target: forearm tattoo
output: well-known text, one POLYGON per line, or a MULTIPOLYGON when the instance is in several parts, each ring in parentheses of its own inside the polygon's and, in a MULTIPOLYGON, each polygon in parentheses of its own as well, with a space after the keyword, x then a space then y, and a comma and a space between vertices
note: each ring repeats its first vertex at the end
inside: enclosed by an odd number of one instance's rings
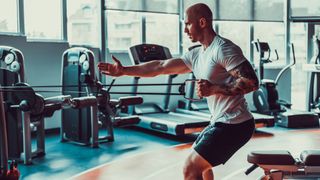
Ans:
POLYGON ((257 90, 259 86, 259 82, 257 77, 249 61, 245 61, 233 69, 228 72, 234 77, 234 80, 229 84, 223 84, 217 85, 216 89, 216 93, 221 93, 221 94, 233 96, 234 95, 244 94, 257 90))

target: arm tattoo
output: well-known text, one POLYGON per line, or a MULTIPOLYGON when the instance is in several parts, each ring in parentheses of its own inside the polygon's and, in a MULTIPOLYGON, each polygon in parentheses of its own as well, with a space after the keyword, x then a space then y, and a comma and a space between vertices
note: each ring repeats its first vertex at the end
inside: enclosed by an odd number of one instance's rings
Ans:
POLYGON ((259 86, 258 84, 259 82, 257 77, 249 61, 245 61, 233 69, 229 71, 229 72, 234 79, 231 83, 227 84, 216 85, 216 93, 233 96, 233 95, 244 94, 257 90, 259 86))

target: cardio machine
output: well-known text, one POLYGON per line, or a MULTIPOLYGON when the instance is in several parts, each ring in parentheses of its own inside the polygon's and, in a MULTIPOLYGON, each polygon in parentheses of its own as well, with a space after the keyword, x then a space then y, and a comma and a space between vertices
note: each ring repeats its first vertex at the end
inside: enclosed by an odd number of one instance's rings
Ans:
MULTIPOLYGON (((272 62, 270 58, 271 51, 268 43, 257 40, 254 44, 255 44, 256 48, 259 53, 260 62, 259 63, 259 72, 260 88, 253 93, 253 98, 254 106, 256 107, 257 113, 269 115, 273 115, 277 125, 285 127, 293 128, 302 127, 319 127, 319 122, 318 118, 314 113, 294 110, 291 109, 291 104, 283 100, 280 100, 277 88, 278 83, 283 74, 289 70, 296 62, 293 43, 291 47, 293 59, 290 64, 284 67, 278 74, 275 80, 269 79, 264 79, 264 64, 272 62)), ((278 60, 278 54, 277 57, 278 60)))
MULTIPOLYGON (((168 95, 171 91, 171 87, 169 84, 166 89, 167 94, 164 98, 164 108, 155 103, 144 103, 140 105, 136 105, 131 111, 132 114, 137 114, 141 120, 137 126, 148 129, 173 135, 183 135, 195 133, 199 132, 209 124, 209 118, 203 118, 194 116, 190 116, 183 114, 170 112, 167 110, 169 101, 169 95, 168 95)), ((154 44, 141 44, 130 47, 129 52, 132 64, 136 65, 154 60, 165 60, 173 57, 168 49, 169 48, 154 44)), ((168 75, 166 83, 170 84, 176 75, 168 75)), ((133 85, 132 94, 138 93, 138 87, 133 85)), ((133 84, 139 84, 139 77, 134 77, 133 84)))
POLYGON ((320 41, 317 36, 314 36, 313 41, 314 39, 315 51, 314 55, 312 58, 309 64, 304 65, 303 69, 304 69, 310 72, 310 76, 308 84, 308 111, 312 111, 316 113, 320 116, 320 41))

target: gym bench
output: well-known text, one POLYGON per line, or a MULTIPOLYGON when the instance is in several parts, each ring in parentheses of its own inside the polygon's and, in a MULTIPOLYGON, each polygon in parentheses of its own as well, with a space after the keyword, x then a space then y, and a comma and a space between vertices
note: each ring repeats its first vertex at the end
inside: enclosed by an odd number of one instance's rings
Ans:
POLYGON ((248 162, 254 164, 244 173, 247 175, 249 174, 258 167, 262 168, 264 171, 264 175, 260 179, 276 180, 280 180, 288 178, 291 179, 315 179, 320 178, 320 150, 306 150, 300 153, 300 158, 294 158, 289 151, 280 150, 278 151, 254 151, 248 154, 247 158, 248 162))

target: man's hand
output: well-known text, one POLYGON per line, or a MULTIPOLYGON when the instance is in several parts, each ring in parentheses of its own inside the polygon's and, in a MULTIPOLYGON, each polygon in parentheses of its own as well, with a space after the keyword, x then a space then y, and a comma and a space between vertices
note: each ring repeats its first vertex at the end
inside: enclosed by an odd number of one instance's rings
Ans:
POLYGON ((98 68, 101 73, 107 75, 118 77, 124 75, 124 68, 121 63, 117 58, 112 55, 112 58, 114 62, 114 64, 106 63, 102 63, 101 61, 98 65, 98 68))
POLYGON ((207 80, 201 79, 197 81, 196 86, 197 94, 200 98, 204 97, 207 97, 212 95, 211 85, 213 85, 207 80))

